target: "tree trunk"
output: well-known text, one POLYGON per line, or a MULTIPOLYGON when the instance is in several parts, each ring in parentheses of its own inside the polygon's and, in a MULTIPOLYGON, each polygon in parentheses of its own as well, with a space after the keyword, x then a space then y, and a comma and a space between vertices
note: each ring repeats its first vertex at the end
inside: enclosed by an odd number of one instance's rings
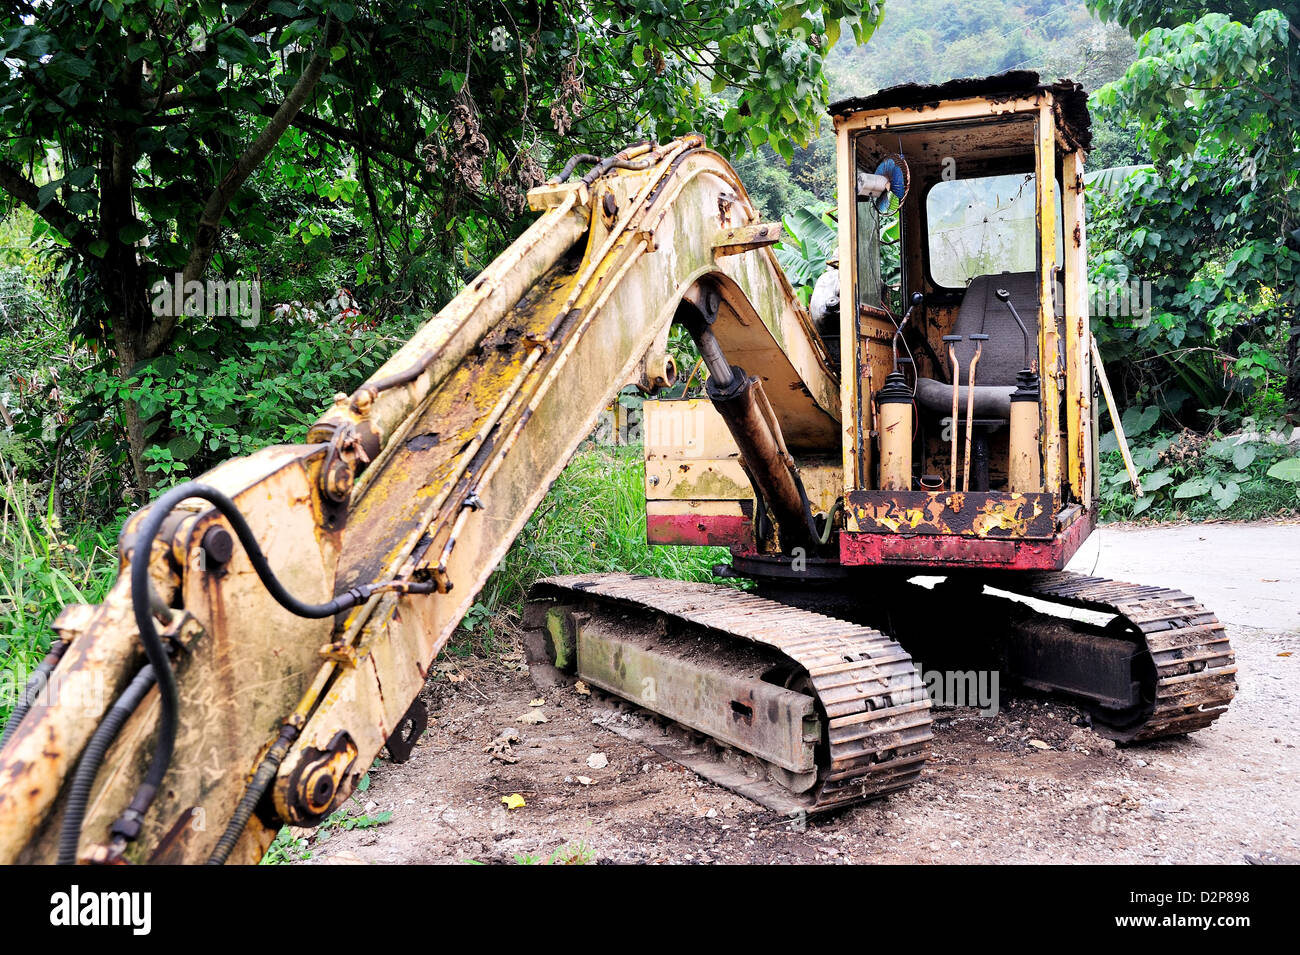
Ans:
MULTIPOLYGON (((101 233, 109 244, 103 260, 103 284, 112 314, 111 326, 115 347, 119 377, 125 383, 129 382, 138 363, 155 357, 163 351, 162 343, 155 345, 157 320, 149 306, 146 273, 140 261, 134 244, 122 241, 118 234, 122 227, 134 221, 132 195, 135 153, 128 130, 105 137, 104 160, 106 168, 100 199, 101 233)), ((153 475, 147 471, 143 456, 147 446, 138 403, 128 397, 123 400, 123 420, 127 436, 129 457, 140 503, 146 501, 154 484, 153 475)))
MULTIPOLYGON (((136 487, 136 497, 142 503, 146 500, 153 485, 152 475, 146 471, 143 456, 147 446, 144 435, 144 423, 140 415, 138 404, 129 397, 123 399, 123 422, 126 432, 128 454, 136 487)), ((144 358, 140 353, 140 346, 126 320, 113 323, 118 375, 124 384, 130 381, 135 365, 144 358)))

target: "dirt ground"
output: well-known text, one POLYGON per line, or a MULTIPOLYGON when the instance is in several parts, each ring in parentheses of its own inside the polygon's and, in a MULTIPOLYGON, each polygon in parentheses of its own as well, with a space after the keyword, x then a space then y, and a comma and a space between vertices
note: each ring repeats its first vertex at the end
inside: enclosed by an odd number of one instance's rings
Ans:
POLYGON ((543 705, 519 655, 465 665, 445 661, 426 691, 431 707, 430 728, 406 764, 381 763, 358 800, 370 814, 392 811, 391 822, 376 828, 332 831, 312 844, 312 863, 509 863, 551 858, 596 862, 737 863, 949 862, 1218 863, 1300 861, 1300 545, 1300 524, 1206 525, 1152 528, 1105 528, 1085 545, 1070 569, 1181 588, 1203 599, 1226 622, 1239 665, 1239 694, 1225 717, 1193 736, 1122 750, 1091 732, 1077 710, 1040 700, 1003 697, 1001 710, 988 718, 969 708, 938 709, 932 759, 918 783, 903 792, 800 827, 595 724, 610 715, 610 705, 567 689, 546 691, 543 705), (504 729, 519 735, 504 764, 485 751, 504 729), (530 711, 543 713, 547 722, 527 724, 516 720, 530 711), (518 794, 525 805, 508 810, 501 799, 518 794))

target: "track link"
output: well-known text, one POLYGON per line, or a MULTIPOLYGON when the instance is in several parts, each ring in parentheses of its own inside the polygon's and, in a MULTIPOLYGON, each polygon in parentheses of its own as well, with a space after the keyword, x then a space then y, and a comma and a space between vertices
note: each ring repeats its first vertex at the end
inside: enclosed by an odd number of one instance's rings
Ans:
POLYGON ((873 629, 793 607, 729 587, 619 574, 547 578, 537 583, 529 597, 534 606, 561 604, 618 619, 633 615, 642 621, 649 615, 668 626, 692 629, 718 641, 740 640, 776 651, 791 662, 793 678, 785 684, 813 697, 822 723, 822 742, 818 749, 816 784, 803 793, 785 791, 778 799, 765 796, 770 787, 742 785, 733 774, 701 773, 780 812, 795 807, 809 813, 832 810, 899 790, 916 779, 928 757, 932 731, 929 697, 908 653, 895 641, 873 629))
POLYGON ((1142 644, 1154 665, 1153 691, 1142 712, 1129 723, 1098 725, 1098 729, 1121 742, 1136 742, 1189 733, 1210 725, 1224 712, 1235 695, 1237 666, 1222 623, 1195 599, 1183 592, 1166 588, 1138 585, 1068 572, 1017 574, 992 584, 997 588, 1055 603, 1115 614, 1126 623, 1129 637, 1142 644))

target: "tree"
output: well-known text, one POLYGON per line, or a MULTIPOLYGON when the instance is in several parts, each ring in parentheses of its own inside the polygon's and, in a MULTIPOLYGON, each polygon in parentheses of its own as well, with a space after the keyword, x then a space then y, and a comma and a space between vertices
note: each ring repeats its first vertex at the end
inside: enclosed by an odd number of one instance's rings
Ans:
POLYGON ((269 224, 253 175, 267 163, 297 188, 325 203, 354 192, 370 220, 371 240, 359 268, 384 286, 404 281, 408 264, 452 243, 477 244, 485 256, 509 238, 526 192, 560 152, 608 150, 622 139, 671 136, 697 127, 732 154, 767 144, 786 159, 817 130, 827 97, 822 56, 845 28, 864 43, 882 14, 883 4, 844 0, 765 0, 739 5, 723 0, 465 0, 452 5, 425 0, 246 0, 242 2, 159 0, 6 0, 0 7, 0 191, 37 212, 39 231, 58 240, 69 260, 67 291, 78 312, 77 334, 108 345, 122 381, 122 416, 138 491, 151 484, 144 457, 147 427, 131 394, 134 373, 166 352, 185 315, 157 314, 156 282, 179 273, 185 283, 216 274, 251 278, 269 224))
POLYGON ((1154 281, 1153 312, 1141 325, 1111 328, 1114 343, 1129 341, 1164 354, 1178 372, 1206 379, 1223 374, 1215 362, 1230 362, 1238 375, 1258 379, 1273 373, 1285 373, 1287 410, 1300 413, 1300 362, 1296 353, 1297 303, 1300 297, 1300 175, 1295 159, 1300 143, 1300 106, 1292 65, 1300 54, 1299 2, 1256 13, 1257 4, 1244 2, 1166 4, 1152 0, 1089 0, 1094 10, 1139 34, 1138 59, 1123 78, 1095 94, 1093 107, 1112 117, 1136 118, 1140 138, 1156 165, 1155 170, 1125 180, 1112 211, 1113 269, 1154 281))

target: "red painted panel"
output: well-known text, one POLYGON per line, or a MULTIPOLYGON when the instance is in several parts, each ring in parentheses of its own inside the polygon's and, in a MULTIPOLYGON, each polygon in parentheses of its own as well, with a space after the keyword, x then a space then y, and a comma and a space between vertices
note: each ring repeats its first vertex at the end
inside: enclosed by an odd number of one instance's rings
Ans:
POLYGON ((911 535, 843 532, 839 535, 841 564, 857 566, 886 565, 944 568, 964 567, 1021 570, 1059 570, 1065 566, 1092 529, 1092 513, 1084 513, 1063 531, 1049 540, 970 539, 953 536, 911 535))
POLYGON ((701 515, 662 515, 648 514, 647 519, 647 539, 650 544, 690 546, 725 546, 752 544, 754 534, 752 522, 749 518, 741 516, 701 515))

